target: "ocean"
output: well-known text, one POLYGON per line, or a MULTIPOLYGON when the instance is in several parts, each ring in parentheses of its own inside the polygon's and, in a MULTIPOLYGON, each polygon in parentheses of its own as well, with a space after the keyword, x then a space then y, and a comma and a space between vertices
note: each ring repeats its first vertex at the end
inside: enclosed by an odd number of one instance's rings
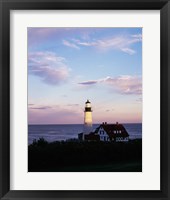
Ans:
MULTIPOLYGON (((28 125, 28 143, 31 144, 35 138, 37 141, 39 138, 43 138, 49 142, 58 141, 60 141, 70 139, 78 138, 78 133, 84 132, 83 131, 83 124, 66 124, 62 125, 28 125)), ((127 124, 123 124, 129 134, 129 138, 132 139, 142 138, 142 125, 141 123, 129 124, 131 123, 127 124)), ((93 129, 96 129, 99 125, 100 124, 93 124, 93 129)))

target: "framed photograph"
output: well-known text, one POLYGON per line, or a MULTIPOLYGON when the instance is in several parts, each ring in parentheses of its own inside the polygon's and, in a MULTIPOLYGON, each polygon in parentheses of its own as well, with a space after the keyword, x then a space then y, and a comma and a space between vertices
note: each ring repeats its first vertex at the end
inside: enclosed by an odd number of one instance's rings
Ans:
POLYGON ((0 75, 1 83, 1 116, 0 120, 1 126, 0 173, 0 198, 5 199, 33 199, 37 198, 44 199, 54 198, 52 199, 76 198, 81 199, 100 198, 125 199, 129 198, 152 199, 169 199, 169 147, 170 143, 168 135, 169 129, 169 61, 169 15, 170 5, 168 1, 116 1, 112 0, 108 2, 100 1, 68 1, 62 2, 55 0, 48 1, 44 0, 5 1, 1 0, 1 33, 0 37, 2 42, 0 75))

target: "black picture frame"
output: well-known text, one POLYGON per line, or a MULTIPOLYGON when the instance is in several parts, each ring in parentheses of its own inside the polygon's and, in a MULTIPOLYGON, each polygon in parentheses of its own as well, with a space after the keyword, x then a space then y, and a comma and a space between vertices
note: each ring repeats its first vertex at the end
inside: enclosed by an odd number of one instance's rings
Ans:
POLYGON ((68 198, 73 199, 104 199, 108 198, 121 200, 134 198, 137 199, 162 199, 166 200, 170 199, 170 135, 169 137, 170 128, 169 124, 170 120, 170 109, 169 105, 170 97, 170 13, 170 2, 167 0, 0 0, 0 45, 0 69, 0 199, 64 199, 68 198), (50 191, 14 191, 10 190, 10 10, 62 10, 61 9, 68 10, 72 9, 87 10, 151 10, 160 10, 161 22, 161 78, 161 131, 160 129, 161 137, 161 179, 160 183, 161 189, 158 191, 142 190, 136 191, 109 191, 105 190, 101 191, 50 191))

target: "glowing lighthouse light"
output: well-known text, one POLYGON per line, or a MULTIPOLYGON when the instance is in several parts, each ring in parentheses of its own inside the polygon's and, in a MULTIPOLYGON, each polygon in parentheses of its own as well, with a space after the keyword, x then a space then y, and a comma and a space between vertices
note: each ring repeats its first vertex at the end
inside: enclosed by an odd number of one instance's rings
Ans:
POLYGON ((89 133, 92 131, 92 114, 91 103, 88 99, 85 104, 84 117, 84 133, 88 134, 89 133))

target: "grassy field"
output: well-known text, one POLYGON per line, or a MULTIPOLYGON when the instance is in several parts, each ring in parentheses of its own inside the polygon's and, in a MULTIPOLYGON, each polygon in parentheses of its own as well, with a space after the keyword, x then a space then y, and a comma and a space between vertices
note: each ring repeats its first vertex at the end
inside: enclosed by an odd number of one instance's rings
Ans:
POLYGON ((40 141, 34 141, 28 148, 28 171, 33 172, 142 172, 142 140, 133 140, 126 143, 102 142, 80 142, 76 141, 58 142, 49 143, 43 139, 38 140, 40 141))

